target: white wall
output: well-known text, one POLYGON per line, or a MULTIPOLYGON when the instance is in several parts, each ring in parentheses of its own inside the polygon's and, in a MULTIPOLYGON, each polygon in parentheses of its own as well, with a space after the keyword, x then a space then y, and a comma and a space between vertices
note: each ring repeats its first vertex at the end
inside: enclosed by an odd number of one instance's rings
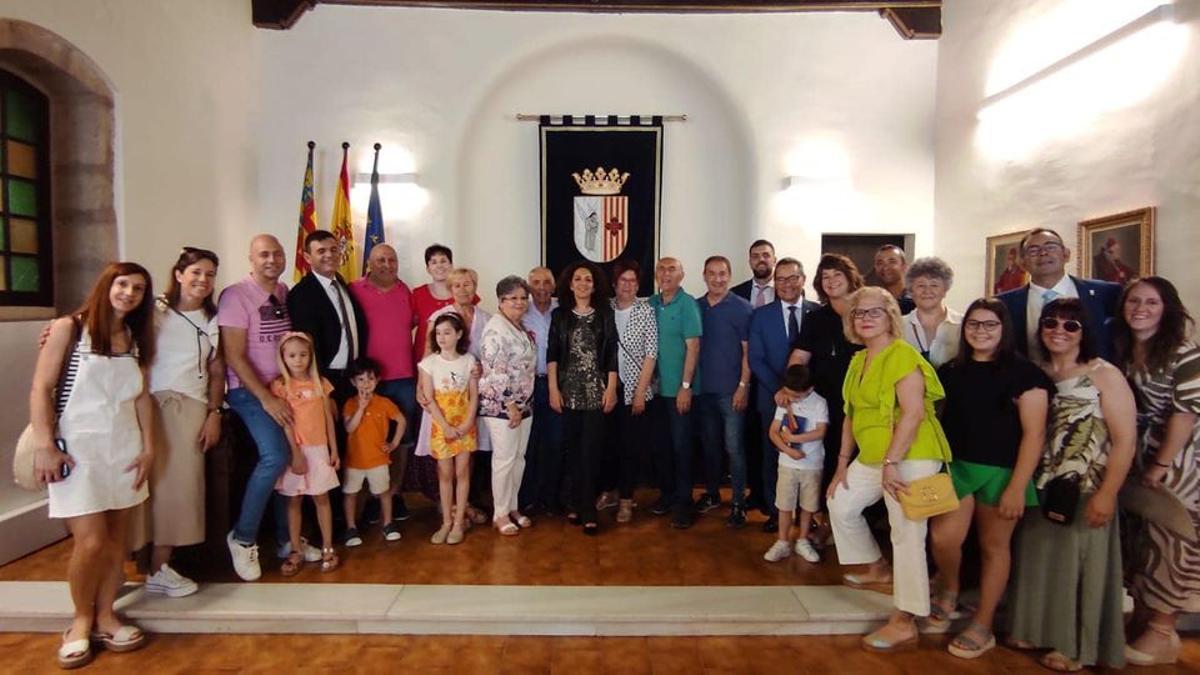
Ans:
POLYGON ((1009 98, 1010 109, 980 122, 977 118, 984 97, 1103 35, 1159 3, 1149 0, 1098 3, 1091 0, 958 0, 945 5, 939 58, 936 121, 936 250, 963 272, 950 298, 961 307, 982 293, 985 236, 1042 226, 1057 229, 1073 249, 1079 221, 1146 206, 1158 206, 1157 271, 1175 282, 1193 310, 1200 293, 1200 268, 1194 263, 1200 246, 1200 180, 1200 131, 1195 112, 1200 106, 1200 21, 1194 18, 1182 24, 1163 23, 1046 81, 1060 93, 1030 89, 1009 98))
MULTIPOLYGON (((384 143, 383 162, 418 172, 428 200, 424 209, 406 219, 384 204, 388 240, 399 242, 403 277, 423 284, 422 247, 436 240, 455 247, 457 262, 479 268, 484 298, 499 275, 528 270, 540 255, 537 123, 516 122, 515 113, 686 113, 688 122, 667 124, 664 146, 663 251, 682 257, 690 273, 687 286, 700 290, 699 263, 709 253, 727 253, 746 277, 745 248, 755 236, 774 238, 780 251, 815 266, 821 232, 890 231, 917 233, 918 252, 932 250, 932 115, 936 43, 900 41, 888 24, 871 13, 750 16, 628 16, 557 13, 496 13, 441 10, 319 6, 288 32, 263 34, 264 88, 261 140, 260 224, 290 241, 294 234, 305 141, 318 142, 317 199, 321 226, 328 224, 342 141, 351 141, 351 171, 368 169, 373 141, 384 143), (782 178, 792 172, 818 176, 820 191, 789 204, 780 194, 782 178)), ((365 221, 361 200, 354 219, 360 229, 365 221)))

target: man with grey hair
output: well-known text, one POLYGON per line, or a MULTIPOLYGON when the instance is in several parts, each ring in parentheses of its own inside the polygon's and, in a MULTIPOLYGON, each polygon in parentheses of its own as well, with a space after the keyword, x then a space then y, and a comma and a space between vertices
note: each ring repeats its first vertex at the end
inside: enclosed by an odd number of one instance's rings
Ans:
POLYGON ((533 419, 518 503, 521 511, 529 515, 535 515, 539 512, 557 513, 563 510, 560 490, 562 477, 561 416, 550 407, 546 359, 551 316, 558 303, 555 297, 555 276, 548 267, 540 266, 530 270, 527 279, 530 290, 530 300, 522 322, 534 337, 537 349, 537 359, 533 403, 533 419))

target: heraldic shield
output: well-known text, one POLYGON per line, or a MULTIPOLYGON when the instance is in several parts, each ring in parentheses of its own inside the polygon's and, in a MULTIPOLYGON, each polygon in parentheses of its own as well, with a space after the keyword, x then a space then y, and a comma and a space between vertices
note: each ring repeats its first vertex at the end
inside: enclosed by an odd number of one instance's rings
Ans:
POLYGON ((580 196, 574 198, 574 242, 580 253, 589 260, 602 263, 614 260, 625 250, 628 237, 628 196, 580 196))

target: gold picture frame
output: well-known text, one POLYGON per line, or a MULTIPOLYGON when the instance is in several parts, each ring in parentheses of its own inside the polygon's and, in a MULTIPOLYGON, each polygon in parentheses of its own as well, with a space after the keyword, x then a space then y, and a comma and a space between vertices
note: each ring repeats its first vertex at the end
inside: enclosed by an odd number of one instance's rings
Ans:
POLYGON ((989 297, 1024 286, 1028 281, 1028 274, 1020 265, 1020 242, 1030 230, 1025 230, 992 236, 986 238, 985 296, 989 297))
POLYGON ((1154 229, 1156 213, 1155 207, 1146 207, 1113 215, 1083 221, 1078 224, 1077 248, 1079 273, 1082 278, 1102 280, 1125 284, 1135 278, 1154 274, 1154 229))

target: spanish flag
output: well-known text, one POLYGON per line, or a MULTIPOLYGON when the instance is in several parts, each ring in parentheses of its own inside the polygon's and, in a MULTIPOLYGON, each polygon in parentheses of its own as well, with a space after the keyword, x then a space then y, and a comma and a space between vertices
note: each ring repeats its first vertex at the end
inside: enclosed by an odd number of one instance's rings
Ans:
POLYGON ((304 275, 309 271, 310 267, 304 256, 304 244, 306 236, 317 229, 316 214, 313 184, 313 154, 316 142, 309 141, 306 171, 304 177, 294 259, 294 282, 299 282, 304 275))
POLYGON ((339 271, 345 282, 353 281, 359 277, 361 268, 355 243, 352 223, 349 193, 350 189, 347 162, 349 143, 344 142, 342 146, 343 150, 343 158, 338 185, 335 195, 333 214, 331 222, 331 231, 337 240, 341 249, 342 259, 339 271))

